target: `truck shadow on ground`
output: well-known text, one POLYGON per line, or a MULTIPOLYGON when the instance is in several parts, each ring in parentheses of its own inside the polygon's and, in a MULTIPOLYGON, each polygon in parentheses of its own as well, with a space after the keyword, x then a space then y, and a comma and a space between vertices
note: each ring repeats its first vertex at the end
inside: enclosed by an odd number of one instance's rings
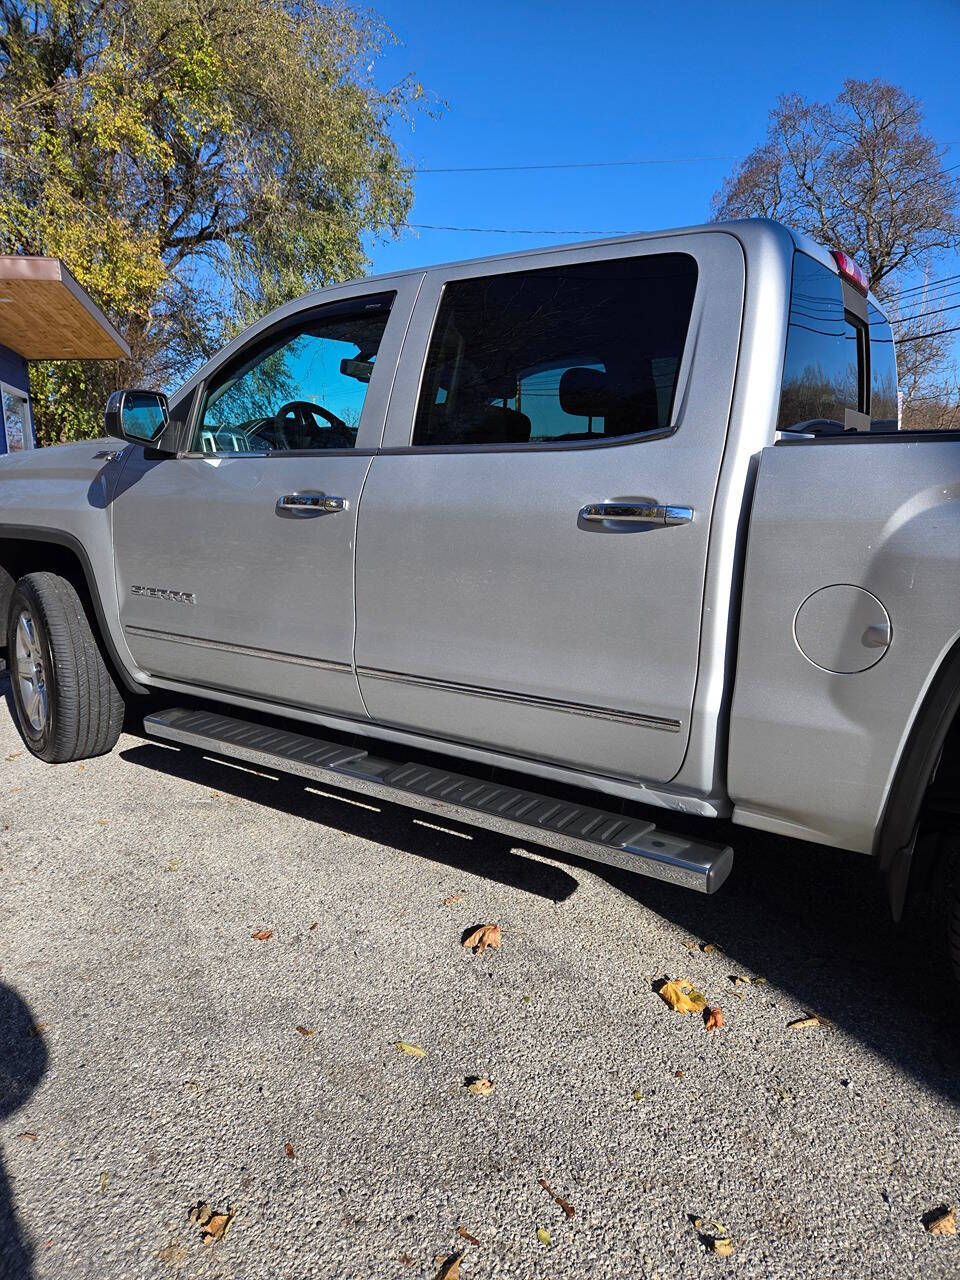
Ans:
MULTIPOLYGON (((787 998, 784 1021, 812 1010, 931 1090, 960 1106, 960 1038, 950 972, 939 943, 946 924, 927 911, 906 927, 893 924, 879 879, 861 856, 815 846, 800 846, 746 830, 735 833, 736 861, 730 881, 712 898, 530 845, 548 863, 524 856, 517 840, 441 820, 431 827, 429 814, 377 800, 359 804, 351 797, 283 775, 276 778, 233 768, 199 753, 146 742, 121 753, 126 762, 183 779, 557 901, 570 897, 583 873, 599 875, 618 890, 677 925, 688 939, 713 943, 727 959, 730 973, 762 976, 787 998)), ((684 952, 678 945, 677 976, 682 976, 684 952)))
MULTIPOLYGON (((12 988, 0 983, 0 1119, 5 1120, 25 1104, 45 1074, 48 1055, 43 1037, 36 1028, 33 1016, 27 1004, 12 988)), ((32 1265, 33 1249, 19 1225, 3 1160, 0 1155, 0 1274, 7 1280, 29 1280, 33 1273, 32 1265)))

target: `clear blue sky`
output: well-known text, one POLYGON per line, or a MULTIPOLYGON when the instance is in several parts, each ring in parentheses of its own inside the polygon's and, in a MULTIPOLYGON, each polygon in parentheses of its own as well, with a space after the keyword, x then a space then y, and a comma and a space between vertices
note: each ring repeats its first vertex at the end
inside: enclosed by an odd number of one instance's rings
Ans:
MULTIPOLYGON (((411 223, 600 233, 662 228, 705 221, 709 216, 710 198, 734 162, 764 137, 768 109, 780 93, 794 91, 822 100, 836 95, 845 76, 888 78, 922 99, 930 131, 949 149, 946 164, 960 164, 960 0, 809 2, 801 6, 778 3, 648 3, 580 2, 439 4, 434 0, 373 0, 374 6, 405 44, 386 58, 379 74, 385 80, 410 71, 449 105, 438 121, 422 120, 400 139, 412 162, 427 167, 540 164, 701 157, 725 158, 621 168, 488 173, 418 173, 411 223)), ((374 270, 379 272, 585 237, 407 230, 398 242, 370 245, 374 270)), ((937 276, 960 271, 957 257, 940 262, 937 276)))

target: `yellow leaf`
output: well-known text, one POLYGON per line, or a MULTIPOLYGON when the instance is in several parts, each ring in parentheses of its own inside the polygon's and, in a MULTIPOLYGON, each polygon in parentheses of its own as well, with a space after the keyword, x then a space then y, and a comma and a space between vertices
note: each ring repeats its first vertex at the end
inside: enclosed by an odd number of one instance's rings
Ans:
POLYGON ((641 1089, 637 1089, 632 1092, 632 1097, 634 1101, 640 1101, 644 1099, 644 1093, 641 1089))
POLYGON ((550 1246, 552 1243, 552 1239, 549 1231, 542 1226, 537 1228, 537 1238, 540 1243, 545 1246, 550 1246))
POLYGON ((823 1020, 817 1015, 813 1014, 809 1014, 801 1018, 794 1019, 787 1024, 789 1028, 796 1030, 818 1027, 824 1025, 823 1020))
POLYGON ((729 1257, 735 1252, 735 1246, 733 1241, 726 1237, 713 1238, 712 1245, 712 1251, 720 1257, 729 1257))
POLYGON ((657 993, 671 1008, 680 1013, 700 1013, 706 1008, 706 1000, 702 993, 696 990, 688 980, 665 980, 660 986, 657 993))
POLYGON ((479 955, 488 947, 499 948, 501 944, 501 930, 499 925, 495 923, 488 923, 479 926, 467 935, 462 942, 462 946, 473 950, 474 954, 479 955))
POLYGON ((398 1041, 394 1043, 396 1049, 410 1056, 417 1058, 424 1058, 427 1052, 420 1046, 404 1041, 398 1041))
POLYGON ((105 1192, 108 1184, 110 1175, 108 1171, 101 1171, 99 1179, 99 1188, 101 1193, 105 1192))
POLYGON ((480 1097, 488 1097, 495 1091, 495 1084, 487 1078, 480 1077, 472 1080, 467 1087, 470 1094, 480 1097))

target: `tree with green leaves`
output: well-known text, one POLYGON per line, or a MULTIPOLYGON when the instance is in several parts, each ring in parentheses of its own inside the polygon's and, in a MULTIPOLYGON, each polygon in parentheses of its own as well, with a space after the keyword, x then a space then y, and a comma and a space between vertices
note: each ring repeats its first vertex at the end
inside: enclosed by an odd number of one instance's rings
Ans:
POLYGON ((714 198, 713 211, 717 218, 766 217, 778 219, 830 247, 841 249, 863 265, 875 294, 886 301, 899 336, 898 357, 906 397, 935 377, 947 358, 949 345, 937 331, 945 326, 942 301, 932 287, 924 295, 925 305, 899 318, 895 293, 906 273, 928 274, 937 256, 960 247, 960 181, 943 163, 944 151, 925 128, 920 102, 900 88, 878 79, 867 81, 848 79, 833 102, 810 102, 795 93, 781 97, 769 114, 767 138, 739 164, 714 198))
POLYGON ((393 134, 424 102, 423 88, 409 77, 384 90, 373 77, 376 60, 395 37, 374 15, 307 0, 0 0, 0 252, 59 255, 132 346, 132 361, 120 366, 50 362, 32 366, 34 412, 41 440, 48 442, 100 434, 105 396, 117 385, 143 381, 169 387, 257 314, 323 284, 361 275, 367 265, 363 235, 396 233, 412 203, 411 175, 393 134))

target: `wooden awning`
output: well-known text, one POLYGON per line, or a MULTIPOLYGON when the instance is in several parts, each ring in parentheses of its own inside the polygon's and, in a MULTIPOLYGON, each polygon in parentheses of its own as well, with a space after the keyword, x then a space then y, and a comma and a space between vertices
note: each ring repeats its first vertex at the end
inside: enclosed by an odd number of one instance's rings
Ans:
POLYGON ((29 360, 106 359, 125 359, 130 357, 129 347, 59 259, 48 257, 0 256, 0 343, 29 360))

